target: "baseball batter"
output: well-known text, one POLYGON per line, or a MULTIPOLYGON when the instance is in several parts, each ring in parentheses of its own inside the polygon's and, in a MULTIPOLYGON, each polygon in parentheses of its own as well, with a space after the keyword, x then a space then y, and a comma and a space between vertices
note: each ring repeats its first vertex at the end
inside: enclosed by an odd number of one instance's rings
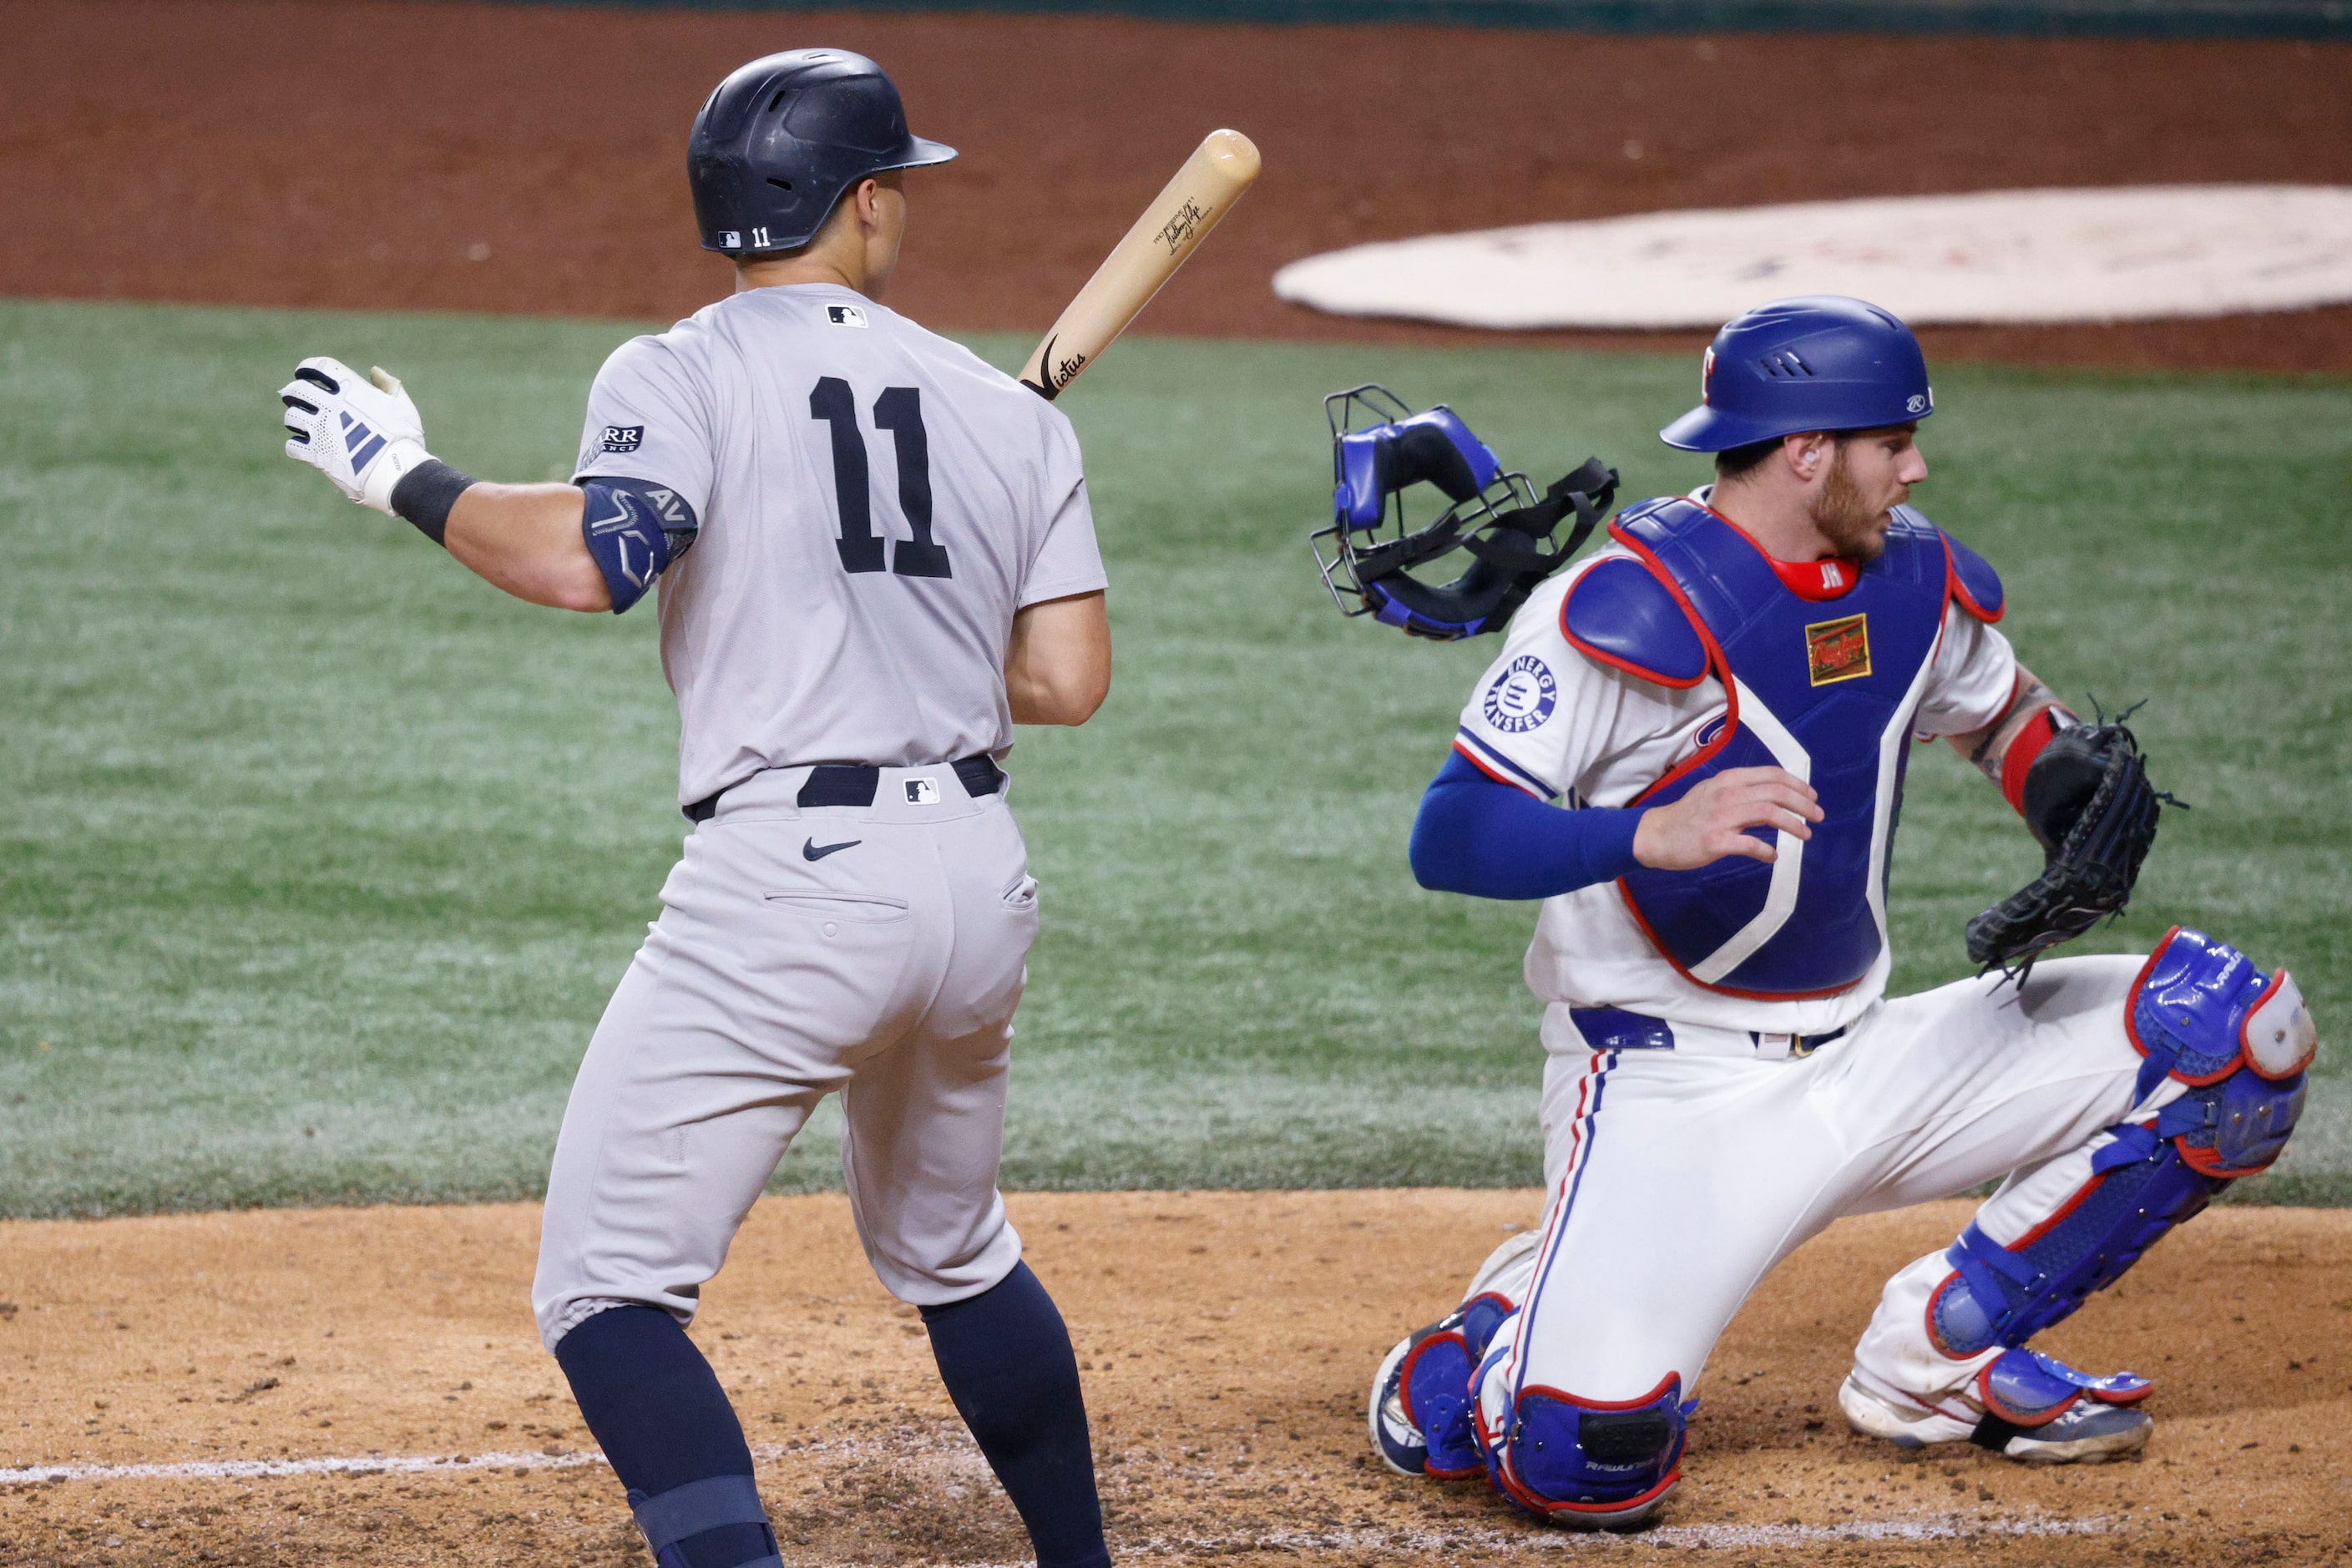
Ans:
MULTIPOLYGON (((1465 710, 1453 753, 1423 800, 1411 852, 1423 884, 1482 897, 1545 899, 1525 975, 1542 1000, 1547 1206, 1541 1227, 1496 1251, 1450 1314, 1398 1344, 1376 1374, 1368 1411, 1376 1451, 1397 1471, 1444 1478, 1480 1474, 1518 1508, 1559 1522, 1624 1527, 1650 1517, 1675 1485, 1696 1391, 1717 1336, 1763 1274, 1835 1218, 2000 1185, 1951 1247, 1916 1259, 1889 1280, 1838 1396, 1852 1426, 1904 1447, 1971 1441, 2027 1463, 2102 1460, 2147 1444, 2146 1380, 2084 1373, 2026 1347, 2231 1181, 2269 1165, 2295 1123, 2316 1036, 2294 982, 2210 936, 2176 929, 2147 956, 2058 959, 1890 1000, 1886 879, 1911 741, 1943 737, 1997 784, 2053 858, 2108 844, 2124 892, 2154 831, 2154 796, 2092 782, 2137 768, 2126 731, 2076 722, 1998 632, 2004 591, 1991 566, 1906 503, 1928 469, 1914 438, 1933 401, 1917 342, 1892 314, 1856 300, 1821 296, 1767 303, 1725 326, 1706 357, 1703 403, 1661 432, 1669 446, 1717 454, 1713 486, 1621 512, 1605 548, 1534 591, 1465 710)), ((2001 951, 2032 959, 2051 932, 2001 951)))
POLYGON ((1047 400, 877 302, 896 264, 907 211, 899 170, 948 161, 953 149, 909 134, 897 89, 875 63, 842 50, 805 49, 754 60, 720 83, 694 123, 688 165, 703 246, 735 260, 735 295, 613 353, 592 388, 575 479, 561 486, 480 483, 428 456, 417 412, 394 378, 313 358, 284 391, 289 455, 322 468, 351 498, 406 519, 491 583, 534 604, 624 613, 657 584, 663 666, 681 709, 680 803, 693 827, 653 926, 596 1029, 567 1107, 551 1174, 533 1309, 661 1568, 780 1564, 738 1417, 683 1327, 779 1159, 824 1095, 843 1097, 843 1174, 866 1253, 887 1288, 922 1310, 944 1383, 1029 1529, 1041 1568, 1108 1564, 1077 1368, 1061 1317, 1022 1257, 996 1187, 1012 1025, 1039 909, 1000 765, 1018 722, 1080 724, 1106 697, 1111 670, 1103 573, 1073 429, 1047 400))

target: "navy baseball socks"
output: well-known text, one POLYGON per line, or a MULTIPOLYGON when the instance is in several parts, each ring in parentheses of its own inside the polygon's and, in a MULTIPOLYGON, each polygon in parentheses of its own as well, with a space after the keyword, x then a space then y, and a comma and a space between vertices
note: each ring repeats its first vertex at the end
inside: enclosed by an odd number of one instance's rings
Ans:
MULTIPOLYGON (((779 1550, 754 1487, 751 1458, 736 1415, 708 1363, 667 1311, 627 1305, 598 1312, 566 1333, 555 1352, 591 1432, 608 1458, 660 1568, 782 1568, 779 1550)), ((923 1311, 937 1363, 950 1396, 1024 1522, 1042 1568, 1108 1568, 1085 1407, 1073 1349, 1059 1312, 1028 1266, 1020 1263, 1001 1283, 975 1297, 923 1311)))
POLYGON ((753 1481, 752 1459, 737 1417, 707 1361, 667 1311, 646 1306, 623 1306, 598 1312, 570 1331, 554 1351, 586 1421, 619 1479, 659 1568, 782 1568, 782 1561, 753 1481))
POLYGON ((967 1300, 921 1310, 940 1372, 951 1398, 1025 1524, 1041 1568, 1109 1568, 1097 1490, 1087 1424, 1075 1355, 1063 1319, 1043 1286, 1024 1262, 994 1287, 967 1300))

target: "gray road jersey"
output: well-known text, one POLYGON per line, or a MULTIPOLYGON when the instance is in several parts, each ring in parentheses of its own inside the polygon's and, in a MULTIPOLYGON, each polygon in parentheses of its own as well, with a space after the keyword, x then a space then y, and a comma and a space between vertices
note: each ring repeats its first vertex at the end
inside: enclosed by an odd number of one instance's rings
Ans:
POLYGON ((808 284, 759 289, 713 304, 660 335, 635 338, 610 356, 591 391, 577 477, 624 476, 674 489, 697 512, 700 534, 658 586, 663 667, 681 708, 681 804, 700 800, 763 769, 828 762, 912 766, 1011 746, 1013 736, 1002 670, 1013 616, 1019 606, 1106 587, 1075 435, 1065 415, 973 353, 841 286, 808 284))

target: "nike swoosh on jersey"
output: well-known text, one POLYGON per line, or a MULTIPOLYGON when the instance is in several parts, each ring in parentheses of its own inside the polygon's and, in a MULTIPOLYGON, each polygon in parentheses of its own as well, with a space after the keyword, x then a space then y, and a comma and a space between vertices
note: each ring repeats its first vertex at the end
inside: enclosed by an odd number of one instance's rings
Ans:
POLYGON ((803 854, 805 859, 814 862, 837 852, 861 844, 863 840, 854 840, 822 846, 816 846, 812 837, 804 842, 803 854))

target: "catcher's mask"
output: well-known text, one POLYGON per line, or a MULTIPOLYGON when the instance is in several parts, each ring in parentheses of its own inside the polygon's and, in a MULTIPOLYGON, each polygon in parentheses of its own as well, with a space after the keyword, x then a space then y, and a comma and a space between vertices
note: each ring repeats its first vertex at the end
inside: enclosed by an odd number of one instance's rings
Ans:
POLYGON ((1501 627, 1538 584, 1569 561, 1597 526, 1614 494, 1619 474, 1593 458, 1538 496, 1524 473, 1503 469, 1495 454, 1444 405, 1416 414, 1386 387, 1370 384, 1327 395, 1325 408, 1333 440, 1333 522, 1309 536, 1326 585, 1346 616, 1370 615, 1412 635, 1440 640, 1462 639, 1501 627), (1433 486, 1451 504, 1419 529, 1408 523, 1402 492, 1421 482, 1433 486), (1458 549, 1473 557, 1465 571, 1442 586, 1421 581, 1411 573, 1458 549), (1554 531, 1571 514, 1576 522, 1565 544, 1552 549, 1554 531))

